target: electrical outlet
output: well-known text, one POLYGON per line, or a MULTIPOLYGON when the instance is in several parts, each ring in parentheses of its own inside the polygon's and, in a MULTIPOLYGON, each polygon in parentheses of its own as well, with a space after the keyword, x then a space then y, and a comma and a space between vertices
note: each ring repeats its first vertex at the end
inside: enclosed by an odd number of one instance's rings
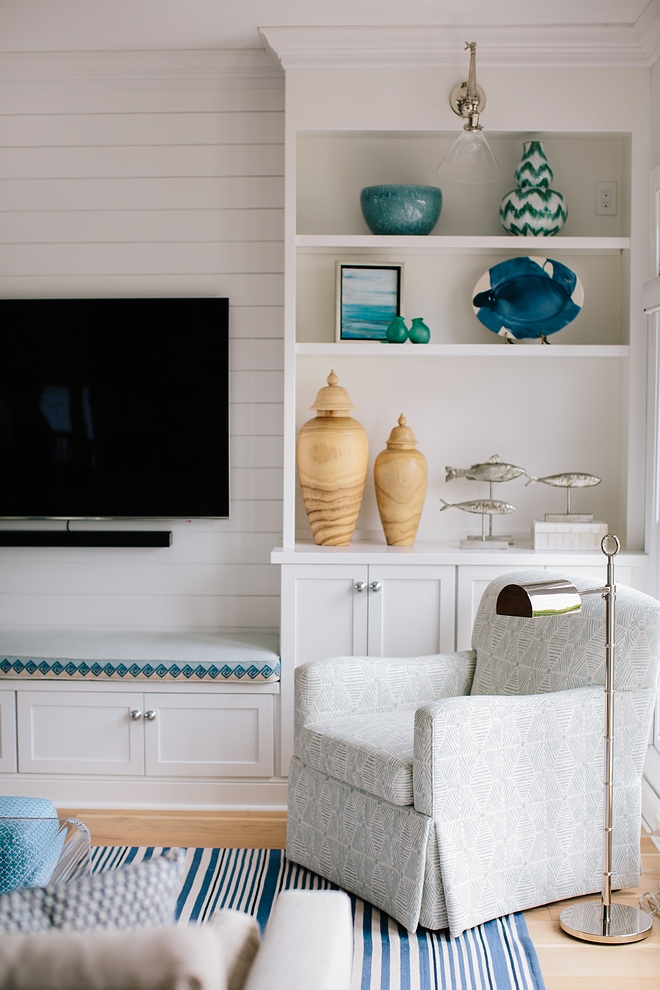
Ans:
POLYGON ((595 184, 595 211, 596 215, 602 215, 613 216, 617 214, 617 181, 602 181, 595 184))

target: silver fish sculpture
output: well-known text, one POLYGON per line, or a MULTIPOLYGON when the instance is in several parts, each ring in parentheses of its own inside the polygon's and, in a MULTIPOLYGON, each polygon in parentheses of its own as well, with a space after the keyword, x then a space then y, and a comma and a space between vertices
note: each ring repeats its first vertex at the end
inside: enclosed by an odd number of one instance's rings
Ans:
POLYGON ((457 469, 451 466, 446 466, 446 481, 462 477, 472 480, 493 483, 506 482, 527 474, 524 468, 503 462, 499 455, 495 454, 482 463, 477 463, 466 469, 457 469))
POLYGON ((529 475, 525 487, 535 482, 543 483, 554 487, 563 488, 576 488, 591 487, 601 483, 601 479, 596 476, 577 472, 575 473, 565 473, 539 478, 529 475))
POLYGON ((440 500, 443 504, 439 511, 443 511, 447 508, 456 508, 465 511, 478 514, 507 514, 515 511, 516 507, 509 503, 503 501, 491 500, 476 500, 457 503, 450 503, 441 498, 440 500))

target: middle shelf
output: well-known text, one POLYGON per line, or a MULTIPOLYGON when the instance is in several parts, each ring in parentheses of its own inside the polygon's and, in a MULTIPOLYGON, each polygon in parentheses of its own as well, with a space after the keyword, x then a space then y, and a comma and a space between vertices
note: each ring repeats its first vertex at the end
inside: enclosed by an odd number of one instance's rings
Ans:
POLYGON ((423 236, 392 236, 361 234, 357 235, 330 234, 298 234, 295 239, 296 247, 302 251, 306 249, 316 252, 326 249, 330 251, 364 249, 371 251, 384 250, 397 250, 416 253, 436 252, 443 253, 460 251, 473 252, 479 249, 501 253, 508 253, 512 251, 524 251, 529 254, 542 255, 558 251, 593 253, 617 253, 630 248, 630 237, 588 237, 572 236, 539 237, 487 236, 483 235, 473 236, 433 235, 423 236))
POLYGON ((627 358, 629 354, 629 345, 592 345, 588 344, 562 345, 544 345, 537 343, 507 345, 503 343, 483 344, 468 343, 462 344, 438 344, 416 345, 408 343, 401 345, 378 342, 352 342, 334 343, 330 342, 310 343, 300 342, 295 345, 296 356, 309 356, 394 357, 493 357, 516 358, 520 357, 548 359, 560 357, 565 358, 588 357, 627 358))
MULTIPOLYGON (((525 356, 541 354, 537 346, 508 346, 477 318, 473 304, 477 285, 507 258, 548 258, 562 265, 580 282, 585 294, 581 309, 546 350, 558 357, 565 348, 564 356, 595 356, 594 347, 603 348, 601 356, 627 357, 630 315, 627 309, 629 272, 629 237, 568 237, 546 238, 498 236, 391 236, 313 234, 296 237, 296 333, 298 354, 341 353, 335 350, 319 351, 319 347, 333 347, 338 337, 339 277, 340 266, 401 265, 401 314, 407 319, 422 317, 432 333, 426 354, 466 355, 524 352, 525 356)), ((356 338, 345 354, 379 354, 378 348, 358 350, 364 343, 356 338)), ((509 312, 509 295, 501 294, 501 314, 509 312)))

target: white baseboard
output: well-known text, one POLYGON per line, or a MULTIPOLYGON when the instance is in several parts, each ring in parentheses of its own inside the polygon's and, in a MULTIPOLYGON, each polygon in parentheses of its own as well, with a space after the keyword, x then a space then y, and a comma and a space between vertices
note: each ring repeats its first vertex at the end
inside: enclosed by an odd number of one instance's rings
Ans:
POLYGON ((108 778, 58 775, 18 774, 0 774, 0 790, 6 796, 31 796, 49 799, 58 807, 70 808, 74 807, 94 809, 222 811, 287 811, 287 781, 282 779, 259 781, 167 779, 147 778, 108 778))

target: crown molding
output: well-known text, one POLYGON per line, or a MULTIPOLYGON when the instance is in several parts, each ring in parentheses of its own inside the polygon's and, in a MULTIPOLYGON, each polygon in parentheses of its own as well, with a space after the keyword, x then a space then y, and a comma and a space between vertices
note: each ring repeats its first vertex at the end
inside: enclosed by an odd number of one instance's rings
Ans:
POLYGON ((634 24, 584 24, 437 26, 419 26, 263 27, 259 29, 266 48, 283 69, 300 68, 465 68, 464 40, 477 40, 479 66, 523 66, 626 67, 649 67, 660 55, 660 0, 652 0, 634 24))
POLYGON ((256 84, 265 88, 283 88, 283 73, 263 49, 219 49, 221 50, 96 51, 0 53, 0 87, 42 88, 46 86, 64 89, 85 87, 126 89, 173 88, 193 89, 220 88, 227 85, 256 84))

